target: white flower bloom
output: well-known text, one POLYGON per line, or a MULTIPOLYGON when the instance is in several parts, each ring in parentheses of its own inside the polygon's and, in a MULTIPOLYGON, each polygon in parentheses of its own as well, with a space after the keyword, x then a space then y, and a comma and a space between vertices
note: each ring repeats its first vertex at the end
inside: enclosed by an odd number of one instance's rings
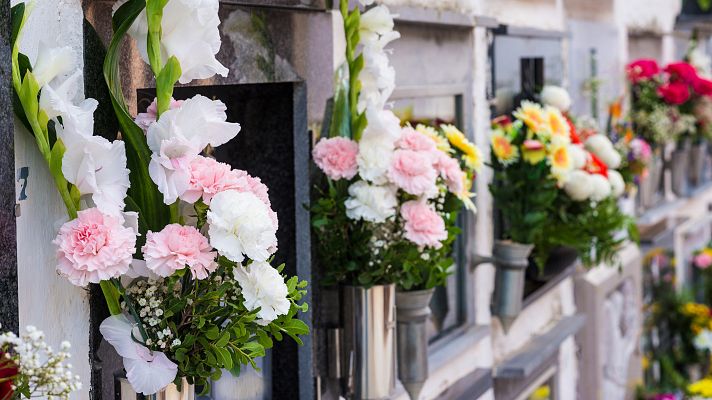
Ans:
POLYGON ((608 172, 608 179, 611 186, 612 191, 612 195, 616 198, 620 197, 624 193, 625 189, 625 183, 622 176, 619 172, 615 170, 609 169, 608 172))
POLYGON ((580 201, 587 200, 592 194, 594 189, 590 180, 590 176, 587 172, 580 170, 575 170, 570 173, 569 178, 564 187, 565 191, 570 198, 576 201, 580 201))
POLYGON ((620 154, 615 149, 609 138, 601 134, 596 134, 588 138, 585 143, 585 147, 599 158, 604 163, 610 168, 616 169, 620 166, 622 159, 620 154))
POLYGON ((374 0, 359 0, 360 4, 364 6, 368 6, 374 3, 374 0))
POLYGON ((569 146, 569 153, 573 163, 573 168, 578 170, 584 168, 587 162, 587 154, 581 145, 573 144, 569 146))
POLYGON ((180 195, 181 197, 189 187, 190 179, 190 164, 198 155, 201 150, 185 139, 181 137, 175 137, 161 142, 160 152, 152 154, 151 160, 149 164, 149 173, 151 178, 158 187, 159 191, 164 195, 164 203, 169 205, 175 203, 180 195))
POLYGON ((695 347, 699 350, 704 351, 712 351, 712 332, 708 329, 704 329, 695 337, 693 343, 695 347))
POLYGON ((376 138, 362 138, 359 144, 359 152, 357 157, 357 161, 359 169, 359 174, 361 178, 377 184, 383 184, 387 182, 387 172, 393 157, 395 147, 393 143, 386 139, 376 138))
POLYGON ((154 394, 171 383, 177 375, 178 366, 174 363, 163 353, 150 350, 141 344, 134 341, 132 337, 132 331, 134 337, 141 338, 140 334, 135 327, 135 323, 124 315, 117 315, 105 319, 100 326, 100 330, 105 340, 115 348, 118 354, 122 356, 127 378, 133 389, 137 392, 146 395, 154 394))
POLYGON ((367 221, 379 223, 384 222, 389 218, 395 215, 397 203, 397 189, 391 186, 386 186, 370 185, 364 181, 357 181, 349 187, 349 193, 350 197, 345 202, 347 216, 351 219, 356 220, 362 219, 367 221))
POLYGON ((541 93, 541 99, 543 104, 555 107, 556 108, 563 112, 568 111, 571 106, 572 101, 568 91, 561 87, 552 85, 546 85, 543 89, 541 93))
POLYGON ((362 139, 372 139, 374 138, 387 140, 389 142, 394 143, 401 137, 401 132, 400 119, 390 110, 385 110, 377 108, 366 108, 367 125, 362 135, 362 139))
POLYGON ((242 290, 242 294, 245 300, 244 306, 250 311, 261 308, 257 315, 265 324, 271 322, 280 316, 288 313, 290 308, 290 302, 287 297, 288 295, 288 289, 283 278, 276 269, 266 262, 254 262, 246 267, 237 266, 233 271, 234 277, 239 284, 242 290))
MULTIPOLYGON (((93 132, 94 119, 93 115, 98 105, 98 101, 90 98, 82 101, 79 105, 75 105, 73 101, 81 86, 82 72, 78 71, 55 88, 52 85, 48 84, 43 87, 40 97, 40 107, 44 110, 48 117, 58 123, 58 117, 62 117, 62 124, 65 130, 85 136, 91 136, 93 132)), ((65 142, 68 147, 70 143, 65 142)))
MULTIPOLYGON (((362 14, 360 19, 359 34, 362 42, 367 46, 377 43, 381 36, 388 35, 393 32, 394 24, 393 16, 385 5, 379 5, 368 10, 362 14)), ((382 49, 384 46, 378 46, 382 49)))
POLYGON ((395 87, 395 70, 389 63, 388 57, 384 51, 370 47, 366 47, 363 52, 364 62, 364 67, 359 76, 362 86, 358 101, 358 109, 362 111, 368 108, 383 109, 388 99, 392 93, 395 87))
POLYGON ((590 199, 597 202, 603 200, 610 196, 612 191, 612 187, 607 178, 601 175, 597 174, 591 174, 589 177, 589 182, 593 189, 590 199))
POLYGON ((228 190, 219 193, 213 197, 207 216, 209 227, 210 244, 222 255, 235 262, 241 262, 247 257, 256 261, 266 261, 276 250, 277 242, 276 233, 277 229, 271 219, 269 207, 256 196, 249 192, 240 192, 233 190, 228 190))
MULTIPOLYGON (((219 6, 219 0, 170 0, 163 9, 161 47, 161 55, 164 62, 174 55, 180 63, 182 72, 179 82, 184 84, 196 79, 206 79, 218 74, 226 78, 229 72, 215 57, 219 50, 221 45, 220 33, 218 28, 220 21, 218 14, 219 6)), ((147 43, 148 29, 147 17, 144 9, 129 30, 129 34, 135 39, 140 53, 143 60, 148 63, 147 43)))
POLYGON ((32 72, 40 87, 43 87, 57 77, 65 74, 71 71, 74 66, 75 60, 75 56, 73 50, 69 46, 61 47, 51 47, 41 41, 39 43, 37 59, 33 65, 32 72))

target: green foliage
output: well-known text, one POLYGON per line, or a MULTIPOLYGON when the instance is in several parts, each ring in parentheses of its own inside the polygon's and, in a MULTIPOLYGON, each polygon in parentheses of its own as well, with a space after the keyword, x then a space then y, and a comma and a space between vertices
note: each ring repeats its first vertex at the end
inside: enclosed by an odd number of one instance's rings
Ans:
MULTIPOLYGON (((359 32, 361 15, 358 6, 349 12, 349 4, 348 0, 340 0, 340 7, 341 14, 344 20, 344 24, 346 43, 346 63, 348 67, 349 76, 348 95, 348 100, 346 104, 350 112, 350 137, 357 141, 360 139, 361 135, 367 124, 365 112, 359 112, 357 107, 358 99, 361 89, 361 84, 359 76, 364 66, 364 62, 363 55, 355 55, 360 42, 360 36, 359 32)), ((335 113, 342 107, 334 107, 335 113)), ((342 106, 344 103, 338 104, 342 106)))
POLYGON ((712 7, 712 0, 696 0, 698 5, 702 11, 706 12, 709 11, 712 7))

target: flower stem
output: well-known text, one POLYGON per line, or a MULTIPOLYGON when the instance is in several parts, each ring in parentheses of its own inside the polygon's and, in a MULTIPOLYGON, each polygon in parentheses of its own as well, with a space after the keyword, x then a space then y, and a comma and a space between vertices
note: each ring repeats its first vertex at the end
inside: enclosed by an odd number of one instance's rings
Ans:
POLYGON ((116 287, 113 282, 108 280, 100 281, 100 286, 107 302, 107 305, 112 316, 121 314, 121 308, 119 302, 119 293, 116 287))

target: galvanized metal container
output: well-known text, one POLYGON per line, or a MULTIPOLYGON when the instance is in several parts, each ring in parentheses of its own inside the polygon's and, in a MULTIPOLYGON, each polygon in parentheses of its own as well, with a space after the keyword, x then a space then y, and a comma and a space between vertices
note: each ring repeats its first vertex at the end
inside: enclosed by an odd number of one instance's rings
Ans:
POLYGON ((492 311, 493 315, 498 317, 505 331, 509 330, 514 321, 521 312, 526 269, 529 264, 528 257, 535 246, 507 241, 496 241, 493 250, 493 258, 496 266, 495 283, 492 311))
POLYGON ((691 148, 688 141, 680 144, 672 153, 670 159, 670 165, 672 189, 677 196, 683 197, 688 195, 689 191, 688 178, 688 174, 690 163, 690 153, 691 148))
POLYGON ((692 146, 690 153, 689 166, 689 182, 694 188, 704 183, 705 175, 705 169, 708 151, 708 142, 702 142, 692 146))
POLYGON ((395 304, 396 290, 395 285, 381 285, 368 288, 349 286, 343 287, 344 343, 344 353, 343 360, 347 366, 349 398, 363 400, 378 400, 390 398, 395 388, 395 372, 396 366, 395 339, 396 315, 395 304))
POLYGON ((656 205, 659 199, 659 192, 663 175, 663 160, 659 154, 653 154, 648 168, 648 172, 647 176, 641 177, 639 184, 639 213, 641 214, 656 205))
POLYGON ((428 377, 428 345, 427 320, 431 312, 429 306, 435 289, 428 290, 396 292, 398 367, 398 377, 412 400, 418 400, 423 387, 428 377))

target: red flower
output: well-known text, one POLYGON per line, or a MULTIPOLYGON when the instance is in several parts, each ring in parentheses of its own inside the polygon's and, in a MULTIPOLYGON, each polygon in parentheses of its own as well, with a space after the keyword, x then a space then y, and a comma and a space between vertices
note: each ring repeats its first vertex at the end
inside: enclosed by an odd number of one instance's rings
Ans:
POLYGON ((575 125, 572 121, 567 115, 566 119, 570 129, 570 131, 569 135, 572 143, 575 144, 582 144, 582 142, 578 134, 577 133, 575 125))
POLYGON ((652 59, 639 59, 629 64, 626 68, 628 78, 631 82, 636 83, 641 80, 644 80, 652 78, 660 72, 660 69, 656 61, 652 59))
POLYGON ((708 96, 712 96, 712 81, 704 78, 698 77, 693 84, 694 91, 700 95, 708 96))
POLYGON ((605 163, 604 163, 597 157, 592 153, 588 153, 589 157, 588 162, 585 168, 588 173, 592 174, 596 174, 601 175, 608 178, 608 173, 607 175, 608 168, 605 163))
POLYGON ((658 95, 663 98, 665 102, 675 105, 679 105, 684 103, 688 100, 690 96, 690 92, 687 85, 683 83, 679 82, 671 82, 660 86, 658 89, 658 95))
POLYGON ((509 126, 512 123, 510 118, 506 115, 502 115, 492 120, 492 124, 495 125, 505 127, 509 126))
POLYGON ((9 399, 13 394, 12 386, 13 382, 12 380, 3 380, 9 378, 14 378, 18 373, 18 368, 12 363, 8 362, 5 357, 5 353, 0 350, 0 382, 0 400, 9 399))
POLYGON ((670 75, 673 81, 681 81, 691 86, 698 78, 697 72, 693 66, 688 63, 684 62, 677 62, 669 64, 665 67, 664 71, 670 75))

